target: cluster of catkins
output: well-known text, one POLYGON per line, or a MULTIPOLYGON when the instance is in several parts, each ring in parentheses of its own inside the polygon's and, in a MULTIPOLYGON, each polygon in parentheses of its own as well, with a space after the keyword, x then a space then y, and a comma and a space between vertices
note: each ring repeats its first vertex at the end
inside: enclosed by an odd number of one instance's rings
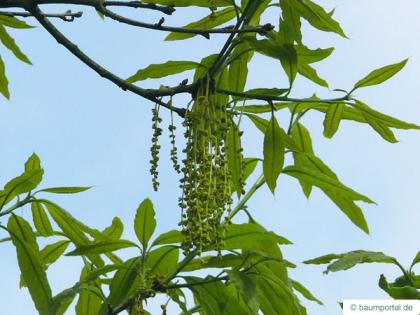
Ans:
POLYGON ((223 248, 223 237, 224 229, 220 227, 221 219, 225 211, 229 212, 232 204, 231 179, 231 174, 228 167, 227 156, 227 136, 232 123, 227 111, 226 104, 218 101, 218 94, 211 94, 208 86, 200 89, 190 110, 188 110, 184 121, 186 144, 182 170, 183 176, 181 180, 182 196, 179 203, 182 210, 182 218, 180 223, 184 234, 183 250, 187 254, 193 247, 200 251, 215 242, 216 249, 223 248))
MULTIPOLYGON (((208 82, 200 87, 191 106, 187 108, 183 124, 185 131, 186 146, 182 151, 186 157, 182 160, 182 165, 178 164, 177 149, 175 143, 175 128, 171 114, 171 122, 168 128, 170 140, 172 147, 170 155, 175 171, 183 174, 179 184, 183 192, 179 202, 182 213, 180 224, 184 235, 183 248, 185 255, 193 249, 200 251, 210 247, 217 250, 223 249, 223 241, 228 222, 221 225, 222 217, 230 212, 232 203, 232 175, 229 169, 228 156, 228 136, 230 131, 236 127, 229 114, 225 98, 211 91, 211 84, 208 82)), ((159 185, 157 168, 159 159, 160 146, 157 142, 163 130, 158 126, 162 120, 159 116, 159 107, 154 107, 152 122, 153 126, 151 170, 153 187, 156 191, 159 185)), ((237 154, 242 155, 242 149, 238 148, 237 154)))

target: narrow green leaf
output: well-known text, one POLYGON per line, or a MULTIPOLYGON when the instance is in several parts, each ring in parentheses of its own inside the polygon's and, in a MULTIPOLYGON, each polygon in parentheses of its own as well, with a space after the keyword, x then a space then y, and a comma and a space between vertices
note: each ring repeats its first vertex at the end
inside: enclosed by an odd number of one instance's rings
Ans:
POLYGON ((9 35, 4 26, 0 25, 0 40, 6 48, 8 48, 15 56, 15 57, 24 62, 28 64, 32 64, 28 58, 20 49, 17 45, 14 39, 9 35))
POLYGON ((156 227, 155 213, 152 202, 148 199, 145 199, 140 205, 137 210, 134 223, 134 229, 137 237, 143 246, 144 249, 146 249, 149 241, 156 227))
POLYGON ((293 7, 299 12, 301 16, 305 19, 314 27, 320 30, 328 32, 333 32, 338 34, 343 37, 347 37, 346 36, 343 31, 338 22, 333 19, 322 7, 309 0, 291 0, 290 2, 293 7))
POLYGON ((204 77, 207 73, 210 68, 214 63, 218 57, 218 54, 211 54, 211 55, 204 57, 200 62, 201 67, 196 68, 193 79, 194 81, 195 82, 204 77))
POLYGON ((342 103, 339 103, 335 104, 330 104, 324 119, 324 133, 323 131, 324 136, 328 138, 332 138, 337 131, 341 120, 342 114, 344 110, 345 105, 342 103))
MULTIPOLYGON (((76 315, 85 315, 98 314, 101 304, 102 300, 95 294, 89 290, 86 289, 81 291, 79 294, 79 298, 75 308, 76 315)), ((89 264, 83 268, 80 278, 81 282, 85 280, 89 273, 89 264)))
POLYGON ((5 98, 10 99, 10 94, 8 86, 9 84, 6 74, 5 69, 5 65, 1 56, 0 54, 0 92, 5 98))
POLYGON ((43 236, 49 236, 53 235, 53 229, 43 205, 37 202, 32 202, 31 207, 31 209, 34 225, 38 232, 43 236))
POLYGON ((133 75, 126 79, 130 83, 132 83, 152 78, 159 78, 166 77, 170 75, 177 74, 189 70, 195 69, 201 65, 195 62, 189 61, 169 61, 162 64, 152 64, 147 67, 139 70, 133 75))
POLYGON ((231 56, 238 56, 234 60, 230 65, 229 70, 229 90, 237 92, 243 92, 246 82, 248 74, 248 63, 252 57, 253 54, 248 44, 244 43, 239 43, 234 49, 231 56))
POLYGON ((70 242, 66 240, 61 240, 63 241, 58 241, 52 244, 50 244, 44 247, 40 252, 43 263, 47 266, 51 265, 55 262, 63 255, 70 243, 70 242))
POLYGON ((124 227, 122 222, 119 217, 114 217, 114 218, 111 225, 104 230, 103 233, 104 234, 109 238, 113 240, 117 240, 120 239, 123 232, 124 227))
POLYGON ((109 252, 111 252, 125 248, 134 247, 138 247, 135 243, 125 240, 110 240, 108 241, 104 241, 86 245, 79 246, 74 250, 66 254, 66 256, 73 256, 93 254, 103 254, 109 252))
POLYGON ((42 169, 41 164, 41 162, 38 156, 34 153, 28 158, 28 159, 25 163, 25 171, 29 171, 42 169))
POLYGON ((333 259, 334 260, 341 258, 343 255, 344 254, 330 254, 322 256, 313 259, 307 260, 302 263, 307 264, 313 264, 317 265, 330 263, 333 259))
POLYGON ((242 193, 243 187, 242 182, 243 184, 242 151, 240 133, 238 126, 233 122, 232 125, 228 132, 227 139, 227 153, 226 151, 228 162, 228 167, 232 176, 231 180, 232 180, 234 190, 237 194, 239 198, 242 193))
POLYGON ((408 60, 409 59, 406 59, 398 63, 389 65, 375 70, 370 73, 365 77, 357 82, 354 86, 353 90, 357 89, 358 88, 370 86, 379 84, 387 80, 392 77, 402 69, 406 64, 408 60))
POLYGON ((264 152, 263 171, 266 182, 272 193, 274 194, 278 176, 279 176, 284 164, 284 149, 285 149, 281 134, 280 127, 274 115, 272 115, 271 119, 268 126, 264 136, 264 152))
MULTIPOLYGON (((195 22, 190 23, 182 27, 186 29, 203 29, 208 30, 223 24, 231 20, 236 16, 235 9, 231 7, 218 11, 217 11, 195 22)), ((186 33, 180 33, 172 32, 164 39, 167 41, 182 40, 190 38, 196 36, 196 34, 186 33)))
POLYGON ((334 48, 332 47, 324 49, 319 48, 314 50, 312 50, 307 47, 303 45, 296 45, 295 48, 298 57, 299 63, 305 64, 309 64, 318 62, 323 60, 330 56, 334 50, 334 48))
POLYGON ((310 301, 313 301, 319 304, 319 305, 323 305, 323 303, 312 294, 307 288, 297 281, 293 280, 291 280, 293 288, 300 293, 304 297, 310 301))
POLYGON ((420 262, 420 251, 419 251, 413 260, 410 268, 412 268, 412 267, 420 262))
POLYGON ((265 40, 257 40, 251 37, 244 37, 244 40, 257 52, 272 58, 279 60, 289 80, 291 86, 297 74, 297 55, 295 50, 293 46, 285 44, 278 43, 273 40, 263 39, 265 40))
POLYGON ((171 231, 164 233, 160 235, 153 241, 152 246, 171 244, 181 243, 183 240, 183 236, 181 232, 177 230, 171 230, 171 231))
POLYGON ((11 180, 4 186, 3 193, 0 197, 0 208, 12 200, 17 196, 21 194, 27 193, 34 189, 38 186, 42 179, 43 173, 43 169, 38 169, 36 170, 26 171, 21 175, 11 180))
POLYGON ((296 10, 291 6, 287 0, 280 0, 280 6, 282 13, 282 18, 283 22, 281 25, 285 29, 284 33, 291 37, 291 40, 301 43, 302 39, 301 26, 300 16, 296 10))
POLYGON ((328 85, 327 81, 326 81, 320 77, 319 76, 316 70, 307 64, 299 63, 298 68, 298 73, 317 84, 324 87, 328 87, 328 85))
POLYGON ((34 304, 40 315, 51 315, 52 305, 52 295, 43 264, 35 236, 29 224, 23 219, 13 214, 9 219, 8 224, 8 228, 12 241, 16 248, 19 267, 26 282, 34 304))
POLYGON ((58 194, 73 194, 83 192, 88 190, 92 188, 93 187, 54 187, 52 188, 48 188, 40 190, 40 192, 44 192, 58 194))
POLYGON ((259 159, 255 158, 244 158, 243 161, 244 167, 243 172, 244 180, 246 180, 254 171, 259 161, 259 159))
POLYGON ((353 200, 359 200, 363 201, 367 203, 372 203, 374 202, 367 197, 358 193, 342 184, 337 180, 326 175, 318 171, 303 167, 291 166, 287 166, 282 172, 288 175, 304 181, 319 188, 333 191, 339 194, 347 196, 353 200))
MULTIPOLYGON (((46 207, 50 215, 60 228, 63 232, 77 247, 81 246, 90 245, 91 242, 81 229, 81 224, 73 217, 66 211, 57 205, 49 201, 43 200, 38 202, 42 203, 46 207)), ((103 260, 97 255, 90 254, 86 256, 97 266, 100 267, 104 265, 103 260)))
POLYGON ((24 29, 33 28, 25 22, 14 17, 4 16, 5 15, 0 15, 0 25, 3 25, 12 28, 20 29, 24 29))

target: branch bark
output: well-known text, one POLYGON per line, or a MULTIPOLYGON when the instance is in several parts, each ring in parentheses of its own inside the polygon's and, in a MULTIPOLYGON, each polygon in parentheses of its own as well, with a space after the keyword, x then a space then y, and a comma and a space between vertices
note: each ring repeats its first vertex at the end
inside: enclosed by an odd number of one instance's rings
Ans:
MULTIPOLYGON (((58 18, 66 22, 71 22, 75 20, 75 18, 79 18, 83 16, 83 12, 79 11, 80 12, 73 12, 69 10, 63 13, 44 13, 44 17, 53 18, 58 18)), ((0 11, 0 16, 21 17, 25 18, 34 16, 31 13, 27 12, 16 12, 4 11, 0 11)))

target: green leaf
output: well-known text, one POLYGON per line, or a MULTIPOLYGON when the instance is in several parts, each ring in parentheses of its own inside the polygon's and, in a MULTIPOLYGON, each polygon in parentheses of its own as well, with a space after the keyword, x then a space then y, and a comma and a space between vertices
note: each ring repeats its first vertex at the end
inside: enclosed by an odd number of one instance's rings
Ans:
POLYGON ((414 288, 410 286, 396 287, 393 286, 388 283, 384 275, 381 275, 380 278, 379 283, 379 287, 389 294, 392 298, 397 299, 420 299, 420 292, 414 288))
POLYGON ((255 158, 244 158, 243 160, 244 170, 243 168, 243 173, 244 181, 246 181, 249 176, 253 173, 259 161, 259 159, 255 158))
POLYGON ((149 241, 156 227, 155 213, 152 202, 148 199, 145 199, 140 205, 137 210, 134 223, 134 229, 137 237, 143 246, 144 249, 146 249, 149 241))
POLYGON ((233 122, 232 125, 228 132, 227 139, 227 153, 228 167, 231 174, 232 175, 231 180, 233 184, 234 191, 236 191, 238 198, 241 196, 243 189, 243 173, 242 151, 240 133, 238 126, 233 122))
POLYGON ((342 103, 338 103, 336 104, 330 104, 325 116, 324 123, 324 133, 323 131, 324 136, 328 138, 332 138, 338 129, 344 109, 345 105, 342 103))
POLYGON ((331 55, 334 50, 334 48, 332 47, 324 49, 320 48, 313 50, 303 45, 296 45, 295 48, 298 57, 299 63, 300 64, 309 64, 319 62, 327 58, 331 55))
POLYGON ((267 246, 271 244, 291 244, 291 242, 283 237, 275 234, 275 233, 266 231, 256 224, 252 223, 247 223, 245 224, 234 224, 230 225, 226 232, 225 239, 225 244, 224 248, 229 250, 240 249, 244 249, 253 250, 261 244, 265 244, 267 246))
POLYGON ((195 62, 189 61, 169 61, 162 64, 152 64, 147 67, 143 69, 138 70, 135 74, 126 79, 130 83, 132 83, 152 78, 159 78, 166 77, 170 75, 177 74, 189 70, 195 69, 201 65, 195 62))
POLYGON ((41 164, 41 162, 38 156, 34 153, 28 158, 28 159, 25 163, 25 172, 28 171, 37 170, 42 169, 41 164))
POLYGON ((124 227, 122 222, 119 217, 114 217, 114 218, 111 225, 104 230, 103 233, 104 234, 109 238, 113 240, 117 240, 120 239, 123 232, 124 227))
POLYGON ((27 56, 23 53, 22 52, 15 42, 15 41, 8 33, 5 28, 1 24, 0 26, 0 40, 6 48, 8 48, 15 56, 15 57, 24 62, 28 64, 32 64, 31 63, 27 56))
POLYGON ((145 266, 149 273, 150 274, 168 275, 175 270, 178 262, 179 256, 179 247, 175 246, 164 246, 152 251, 148 254, 146 258, 146 262, 145 266))
POLYGON ((244 300, 254 314, 258 314, 259 307, 258 302, 256 296, 256 285, 252 279, 247 275, 245 273, 234 270, 228 270, 227 273, 229 277, 229 280, 233 283, 244 300))
MULTIPOLYGON (((231 56, 237 56, 230 65, 229 70, 229 90, 237 92, 243 92, 246 82, 248 74, 248 63, 252 57, 253 54, 248 44, 244 43, 239 43, 234 49, 231 56)), ((236 96, 234 99, 237 100, 236 96)))
POLYGON ((420 262, 420 251, 419 251, 413 260, 410 268, 411 268, 415 265, 420 262))
MULTIPOLYGON (((81 291, 79 294, 79 298, 75 308, 76 315, 83 315, 98 314, 101 304, 102 300, 94 293, 86 289, 81 291)), ((87 265, 83 269, 80 277, 80 281, 83 282, 89 274, 89 270, 91 266, 87 265)))
MULTIPOLYGON (((269 100, 272 96, 274 98, 283 95, 289 91, 289 89, 271 88, 255 88, 257 89, 253 89, 245 91, 244 94, 248 96, 236 96, 233 98, 237 101, 243 100, 250 99, 265 97, 269 100)), ((260 112, 261 111, 253 112, 255 113, 270 112, 272 107, 270 106, 272 105, 263 105, 259 107, 264 107, 264 111, 260 112)), ((243 106, 239 107, 234 108, 242 111, 245 111, 240 108, 245 107, 246 108, 250 106, 243 106)))
POLYGON ((0 54, 0 92, 5 98, 10 99, 10 94, 8 86, 9 84, 6 74, 5 69, 5 65, 1 56, 0 54))
POLYGON ((280 0, 280 5, 282 13, 282 17, 283 23, 280 25, 283 26, 284 32, 287 36, 290 36, 291 40, 296 42, 301 43, 302 39, 301 26, 300 16, 296 10, 291 6, 287 0, 280 0))
POLYGON ((125 240, 110 240, 108 241, 103 241, 92 244, 79 246, 74 250, 66 254, 66 256, 73 256, 93 254, 103 254, 109 252, 111 252, 125 248, 134 247, 138 247, 135 243, 125 240))
MULTIPOLYGON (((133 294, 136 289, 135 282, 139 276, 137 271, 139 267, 140 263, 139 257, 133 257, 125 262, 122 267, 123 267, 116 272, 109 287, 110 293, 108 299, 108 303, 113 306, 117 306, 124 302, 129 297, 133 294)), ((107 306, 108 305, 104 304, 101 306, 107 310, 107 306)))
POLYGON ((323 303, 318 299, 305 287, 300 283, 294 280, 291 280, 293 288, 297 291, 303 296, 310 301, 313 301, 319 304, 319 305, 323 305, 323 303))
POLYGON ((198 67, 195 72, 194 75, 194 79, 193 77, 194 82, 195 82, 204 77, 207 73, 210 68, 218 58, 218 54, 213 54, 203 58, 200 62, 201 67, 198 67))
POLYGON ((43 263, 47 266, 51 265, 55 262, 63 255, 70 243, 70 242, 66 240, 61 240, 63 241, 58 241, 52 244, 50 244, 44 247, 40 252, 43 263))
POLYGON ((354 200, 360 200, 368 203, 372 203, 374 202, 367 197, 358 193, 342 184, 337 180, 326 175, 318 171, 313 170, 305 167, 289 166, 282 170, 282 172, 288 175, 304 181, 310 184, 318 187, 324 190, 324 189, 333 191, 339 194, 344 195, 354 200))
POLYGON ((333 259, 334 260, 341 258, 343 255, 344 254, 330 254, 322 256, 313 259, 307 260, 302 263, 307 264, 313 264, 317 265, 330 263, 333 259))
POLYGON ((29 25, 25 22, 14 17, 4 16, 5 15, 0 15, 0 25, 3 25, 11 28, 24 29, 32 28, 33 27, 29 25))
POLYGON ((17 253, 18 264, 27 285, 33 301, 40 315, 51 315, 52 305, 52 295, 43 264, 35 236, 29 224, 23 219, 13 214, 9 219, 8 224, 8 228, 12 241, 15 246, 17 253))
POLYGON ((381 83, 387 80, 392 77, 402 69, 406 64, 408 60, 407 58, 399 63, 389 65, 375 70, 370 73, 365 77, 357 82, 354 86, 353 91, 358 88, 376 85, 381 83))
POLYGON ((49 236, 53 235, 53 229, 49 220, 46 212, 42 204, 41 204, 37 202, 32 202, 31 207, 31 209, 34 225, 41 236, 49 236))
POLYGON ((257 40, 251 37, 244 37, 244 39, 255 51, 259 53, 275 59, 279 60, 289 80, 291 86, 297 74, 297 55, 295 50, 293 46, 291 45, 279 43, 273 40, 263 39, 265 40, 257 40))
POLYGON ((322 7, 309 0, 291 0, 290 3, 294 9, 296 9, 304 19, 305 19, 314 27, 320 30, 328 32, 333 32, 338 34, 343 37, 347 37, 346 36, 343 31, 338 22, 333 19, 322 7))
POLYGON ((4 186, 3 193, 0 197, 0 209, 6 204, 12 200, 17 196, 21 194, 27 193, 34 189, 38 186, 42 179, 43 173, 43 169, 38 169, 36 170, 26 171, 21 175, 11 180, 4 186))
POLYGON ((285 147, 282 138, 280 128, 276 119, 273 114, 268 126, 264 136, 264 152, 263 171, 266 182, 272 193, 274 194, 278 176, 279 176, 284 164, 284 151, 285 147))
MULTIPOLYGON (((236 16, 235 9, 231 7, 224 9, 213 13, 195 22, 189 23, 181 28, 188 29, 200 29, 209 30, 215 27, 223 24, 231 20, 236 16)), ((181 40, 190 38, 196 36, 196 34, 186 33, 180 33, 172 32, 164 39, 168 41, 181 40)))
POLYGON ((88 190, 92 188, 93 187, 55 187, 53 188, 48 188, 40 190, 40 192, 44 192, 58 194, 73 194, 83 192, 88 190))
POLYGON ((328 83, 323 79, 320 77, 319 76, 316 70, 307 64, 305 64, 299 63, 298 68, 298 73, 310 80, 321 86, 326 87, 328 87, 328 83))
POLYGON ((153 247, 153 246, 169 244, 181 243, 183 239, 183 236, 181 232, 177 230, 172 230, 158 236, 153 242, 151 246, 153 247))
MULTIPOLYGON (((60 228, 63 232, 77 247, 81 246, 90 245, 91 242, 81 229, 81 223, 79 222, 66 211, 57 205, 49 201, 45 200, 38 201, 43 204, 47 209, 50 215, 60 228)), ((104 265, 103 260, 97 255, 90 254, 86 256, 97 266, 100 267, 104 265)))

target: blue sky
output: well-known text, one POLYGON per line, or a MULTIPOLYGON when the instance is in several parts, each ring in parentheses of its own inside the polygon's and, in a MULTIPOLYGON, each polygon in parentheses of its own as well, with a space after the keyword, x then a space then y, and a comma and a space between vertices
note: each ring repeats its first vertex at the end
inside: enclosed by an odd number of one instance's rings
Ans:
MULTIPOLYGON (((28 156, 34 151, 41 157, 45 169, 44 186, 93 185, 92 191, 75 196, 53 197, 77 218, 95 227, 102 228, 108 225, 114 216, 119 216, 125 223, 125 237, 133 238, 132 222, 135 210, 141 200, 150 196, 156 207, 159 233, 174 228, 179 219, 177 179, 168 162, 160 165, 161 188, 158 194, 152 191, 148 165, 151 134, 151 106, 149 102, 121 90, 99 77, 62 48, 40 27, 32 30, 12 32, 17 41, 33 62, 33 67, 15 61, 3 48, 1 52, 7 63, 12 98, 10 102, 0 98, 0 144, 2 151, 0 158, 0 184, 18 174, 28 156)), ((309 258, 333 252, 342 252, 357 249, 378 250, 394 256, 407 265, 420 248, 419 210, 420 202, 419 133, 412 131, 397 131, 398 144, 387 144, 368 127, 344 122, 336 136, 330 141, 322 137, 322 115, 311 113, 303 121, 312 133, 316 153, 333 168, 344 183, 375 200, 378 206, 362 205, 372 232, 369 237, 354 227, 338 209, 317 190, 309 200, 305 199, 296 181, 281 176, 275 198, 264 188, 250 201, 249 208, 255 218, 269 228, 293 241, 295 245, 284 248, 285 258, 297 263, 309 258)), ((420 4, 414 0, 407 0, 397 6, 394 1, 337 1, 318 1, 329 9, 336 8, 335 14, 350 39, 346 40, 335 35, 318 32, 305 25, 304 41, 311 47, 337 47, 331 57, 317 66, 319 73, 331 83, 331 88, 348 88, 371 70, 410 57, 407 67, 394 78, 380 86, 357 91, 356 95, 372 107, 405 120, 420 123, 420 99, 418 79, 420 71, 420 45, 416 37, 420 29, 420 4)), ((223 37, 210 41, 200 38, 174 43, 162 42, 164 35, 120 25, 111 21, 101 21, 92 10, 85 9, 85 17, 72 23, 55 22, 62 30, 93 58, 124 77, 149 64, 173 60, 195 60, 220 50, 223 37)), ((387 298, 376 285, 381 272, 391 279, 398 274, 395 268, 383 265, 361 266, 349 271, 325 276, 322 268, 299 264, 291 276, 303 283, 325 302, 325 307, 307 304, 310 315, 340 314, 337 302, 343 299, 366 298, 387 298)), ((14 250, 9 244, 0 246, 2 277, 0 293, 4 314, 35 314, 31 300, 26 290, 18 290, 19 277, 14 250)), ((252 64, 248 87, 285 86, 287 81, 279 66, 264 57, 256 57, 252 64)), ((79 277, 79 261, 75 258, 66 258, 48 270, 55 293, 73 284, 79 277)), ((313 85, 303 78, 296 81, 294 96, 310 96, 314 91, 324 96, 331 92, 313 85)), ((261 155, 262 147, 258 132, 250 127, 244 139, 249 155, 261 155)), ((185 24, 206 11, 180 10, 178 14, 167 19, 167 24, 185 24)), ((160 15, 136 12, 144 20, 157 21, 160 15)), ((166 80, 166 84, 178 84, 188 73, 166 80)), ((262 22, 276 22, 275 14, 267 14, 262 22)), ((156 80, 143 85, 157 87, 161 82, 156 80)), ((162 156, 169 153, 169 148, 163 145, 162 156)), ((68 7, 51 7, 50 10, 59 11, 68 7)), ((185 99, 179 98, 176 105, 184 105, 185 99)), ((20 213, 28 219, 27 208, 20 213)))

